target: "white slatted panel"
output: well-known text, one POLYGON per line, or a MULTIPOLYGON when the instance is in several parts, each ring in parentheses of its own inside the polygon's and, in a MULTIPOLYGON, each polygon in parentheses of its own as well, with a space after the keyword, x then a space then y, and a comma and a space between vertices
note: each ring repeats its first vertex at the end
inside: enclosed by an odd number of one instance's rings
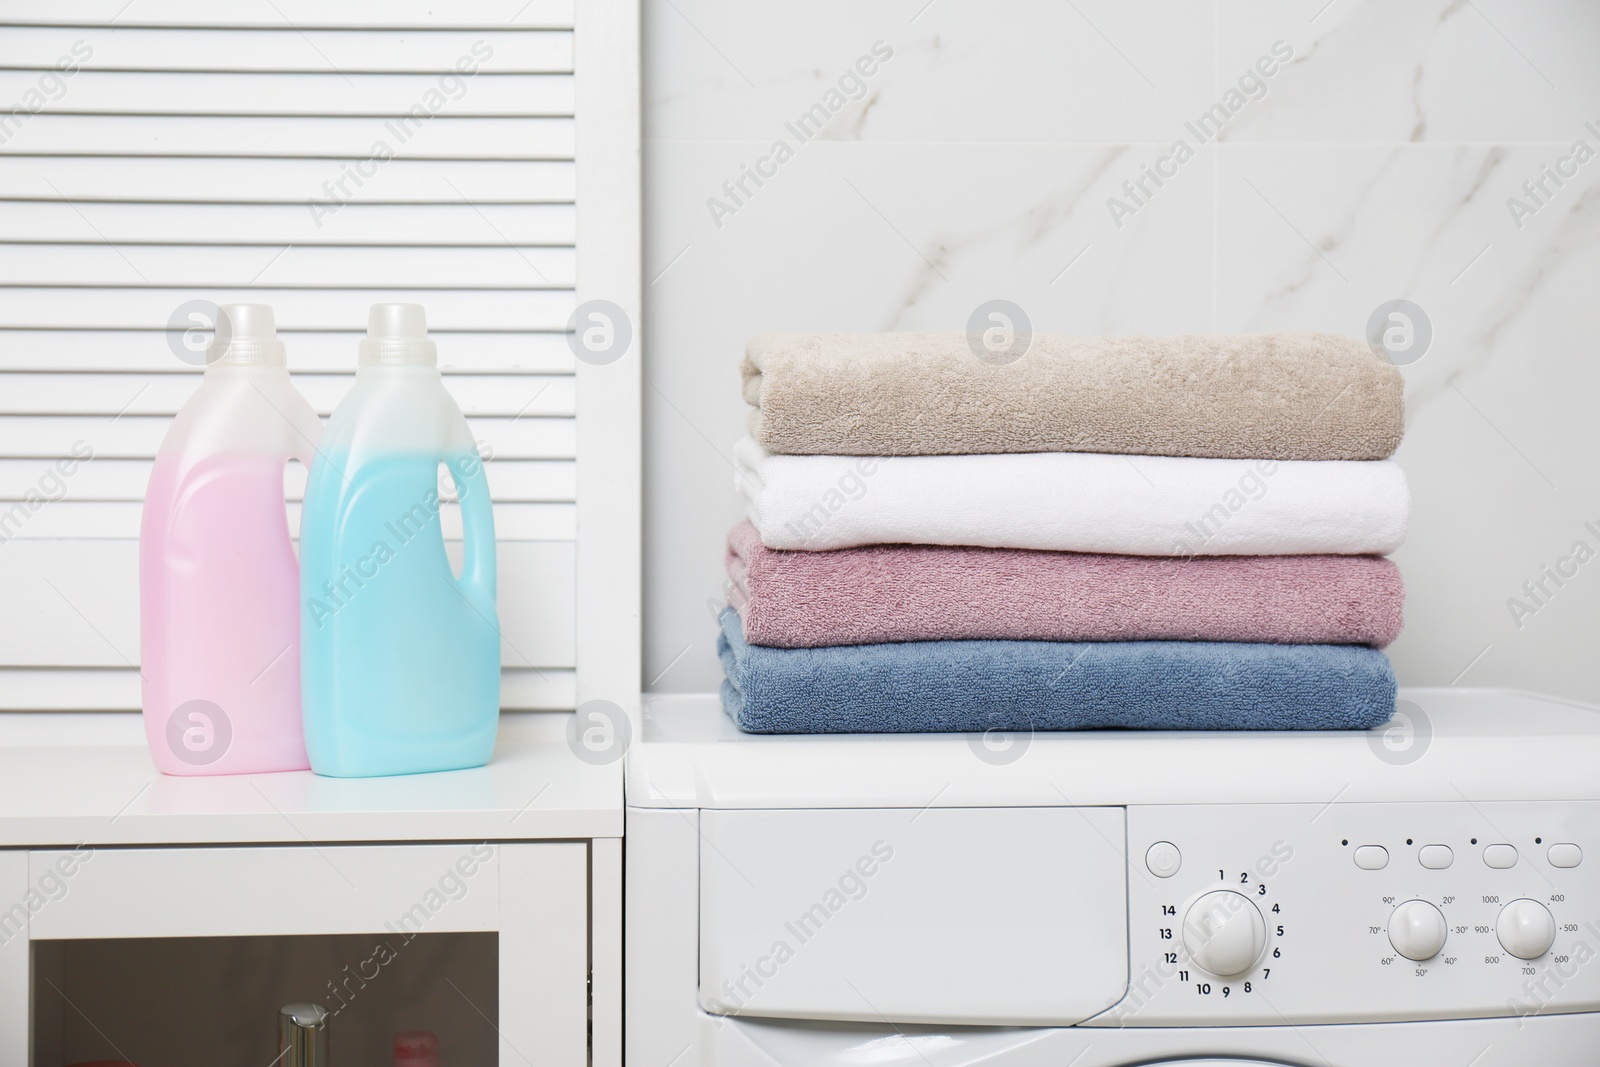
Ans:
MULTIPOLYGON (((577 283, 573 0, 458 0, 449 4, 339 0, 106 0, 13 0, 0 7, 0 597, 0 709, 138 707, 137 528, 150 462, 172 416, 199 383, 198 369, 175 356, 165 327, 174 309, 190 300, 266 302, 275 307, 297 385, 324 415, 347 391, 368 305, 382 300, 425 304, 448 382, 486 452, 500 540, 506 707, 572 707, 574 690, 577 389, 564 333, 577 283), (82 441, 95 455, 59 487, 51 468, 82 441)), ((295 524, 305 473, 292 466, 288 489, 295 524)), ((459 537, 459 517, 446 513, 446 537, 459 537)))

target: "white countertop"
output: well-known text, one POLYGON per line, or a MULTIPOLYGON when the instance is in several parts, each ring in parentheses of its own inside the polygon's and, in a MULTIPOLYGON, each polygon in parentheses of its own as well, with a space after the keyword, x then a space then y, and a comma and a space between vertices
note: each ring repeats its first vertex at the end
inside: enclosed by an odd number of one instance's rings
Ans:
POLYGON ((124 713, 25 713, 0 715, 0 846, 257 843, 575 839, 622 836, 622 762, 595 767, 578 759, 567 746, 570 713, 504 713, 493 760, 484 768, 384 778, 334 779, 303 772, 209 777, 176 777, 159 774, 148 755, 140 715, 124 713))
POLYGON ((751 735, 740 733, 714 694, 658 695, 645 698, 642 738, 628 754, 627 803, 637 807, 734 808, 922 807, 1439 801, 1600 800, 1600 708, 1515 691, 1443 688, 1400 690, 1400 709, 1409 719, 1370 732, 1095 730, 992 738, 993 750, 976 734, 751 735))

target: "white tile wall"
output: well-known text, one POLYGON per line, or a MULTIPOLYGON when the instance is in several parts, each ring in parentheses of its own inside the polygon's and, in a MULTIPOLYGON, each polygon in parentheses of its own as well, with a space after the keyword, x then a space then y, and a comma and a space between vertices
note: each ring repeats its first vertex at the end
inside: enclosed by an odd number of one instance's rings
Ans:
POLYGON ((1431 350, 1407 368, 1407 437, 1399 455, 1415 497, 1411 537, 1397 557, 1409 586, 1406 633, 1390 651, 1405 685, 1510 685, 1600 701, 1600 531, 1600 422, 1600 362, 1594 358, 1600 312, 1600 156, 1587 163, 1518 228, 1506 200, 1583 140, 1600 155, 1600 6, 1578 0, 1131 0, 898 0, 873 3, 646 0, 646 680, 655 691, 710 690, 720 681, 708 604, 722 599, 722 536, 740 514, 727 455, 744 422, 736 370, 745 337, 760 329, 961 328, 977 303, 998 296, 1021 303, 1039 330, 1102 333, 1305 328, 1360 334, 1377 304, 1402 296, 1424 307, 1435 331, 1431 350), (1186 128, 1279 41, 1294 58, 1261 82, 1223 130, 1118 228, 1106 200, 1189 133, 1186 128), (818 137, 801 144, 784 126, 819 100, 879 40, 894 51, 818 137), (794 155, 718 225, 706 203, 783 137, 794 155), (1521 589, 1583 540, 1596 558, 1532 601, 1521 589), (1511 597, 1536 610, 1513 619, 1511 597))

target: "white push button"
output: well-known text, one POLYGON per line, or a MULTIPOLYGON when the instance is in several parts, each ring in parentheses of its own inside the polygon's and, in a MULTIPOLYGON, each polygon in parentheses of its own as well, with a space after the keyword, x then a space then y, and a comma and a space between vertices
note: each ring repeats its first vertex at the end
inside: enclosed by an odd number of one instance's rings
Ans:
POLYGON ((1548 853, 1548 858, 1551 865, 1560 868, 1570 868, 1577 867, 1582 861, 1582 850, 1578 845, 1571 843, 1558 843, 1551 846, 1548 853))
POLYGON ((1518 854, 1516 848, 1508 844, 1495 844, 1485 847, 1483 854, 1484 863, 1489 867, 1496 869, 1508 869, 1516 865, 1518 854))
POLYGON ((1437 870, 1449 868, 1453 861, 1453 852, 1448 846, 1440 844, 1430 844, 1422 847, 1419 852, 1419 861, 1424 868, 1437 870))
POLYGON ((1386 867, 1388 860, 1388 851, 1382 846, 1365 845, 1357 848, 1354 854, 1355 865, 1359 868, 1365 870, 1380 870, 1386 867))
POLYGON ((1146 854, 1146 864, 1151 873, 1160 878, 1168 878, 1177 873, 1181 864, 1181 854, 1177 847, 1170 842, 1162 841, 1151 845, 1146 854))

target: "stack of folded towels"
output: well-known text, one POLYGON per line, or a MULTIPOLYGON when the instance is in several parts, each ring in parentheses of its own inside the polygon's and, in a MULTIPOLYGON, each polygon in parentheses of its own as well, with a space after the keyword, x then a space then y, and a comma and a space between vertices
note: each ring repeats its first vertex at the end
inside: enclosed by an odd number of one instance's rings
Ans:
POLYGON ((1366 729, 1391 719, 1396 681, 1383 649, 1399 634, 1404 592, 1398 569, 1384 557, 1402 542, 1410 506, 1406 480, 1390 457, 1403 433, 1401 375, 1359 340, 1316 334, 1111 338, 1035 337, 1027 354, 1008 365, 978 360, 960 332, 871 335, 767 334, 751 340, 742 369, 752 434, 735 447, 748 518, 728 536, 729 606, 722 614, 723 703, 742 730, 764 733, 1052 730, 1118 727, 1165 729, 1366 729))

